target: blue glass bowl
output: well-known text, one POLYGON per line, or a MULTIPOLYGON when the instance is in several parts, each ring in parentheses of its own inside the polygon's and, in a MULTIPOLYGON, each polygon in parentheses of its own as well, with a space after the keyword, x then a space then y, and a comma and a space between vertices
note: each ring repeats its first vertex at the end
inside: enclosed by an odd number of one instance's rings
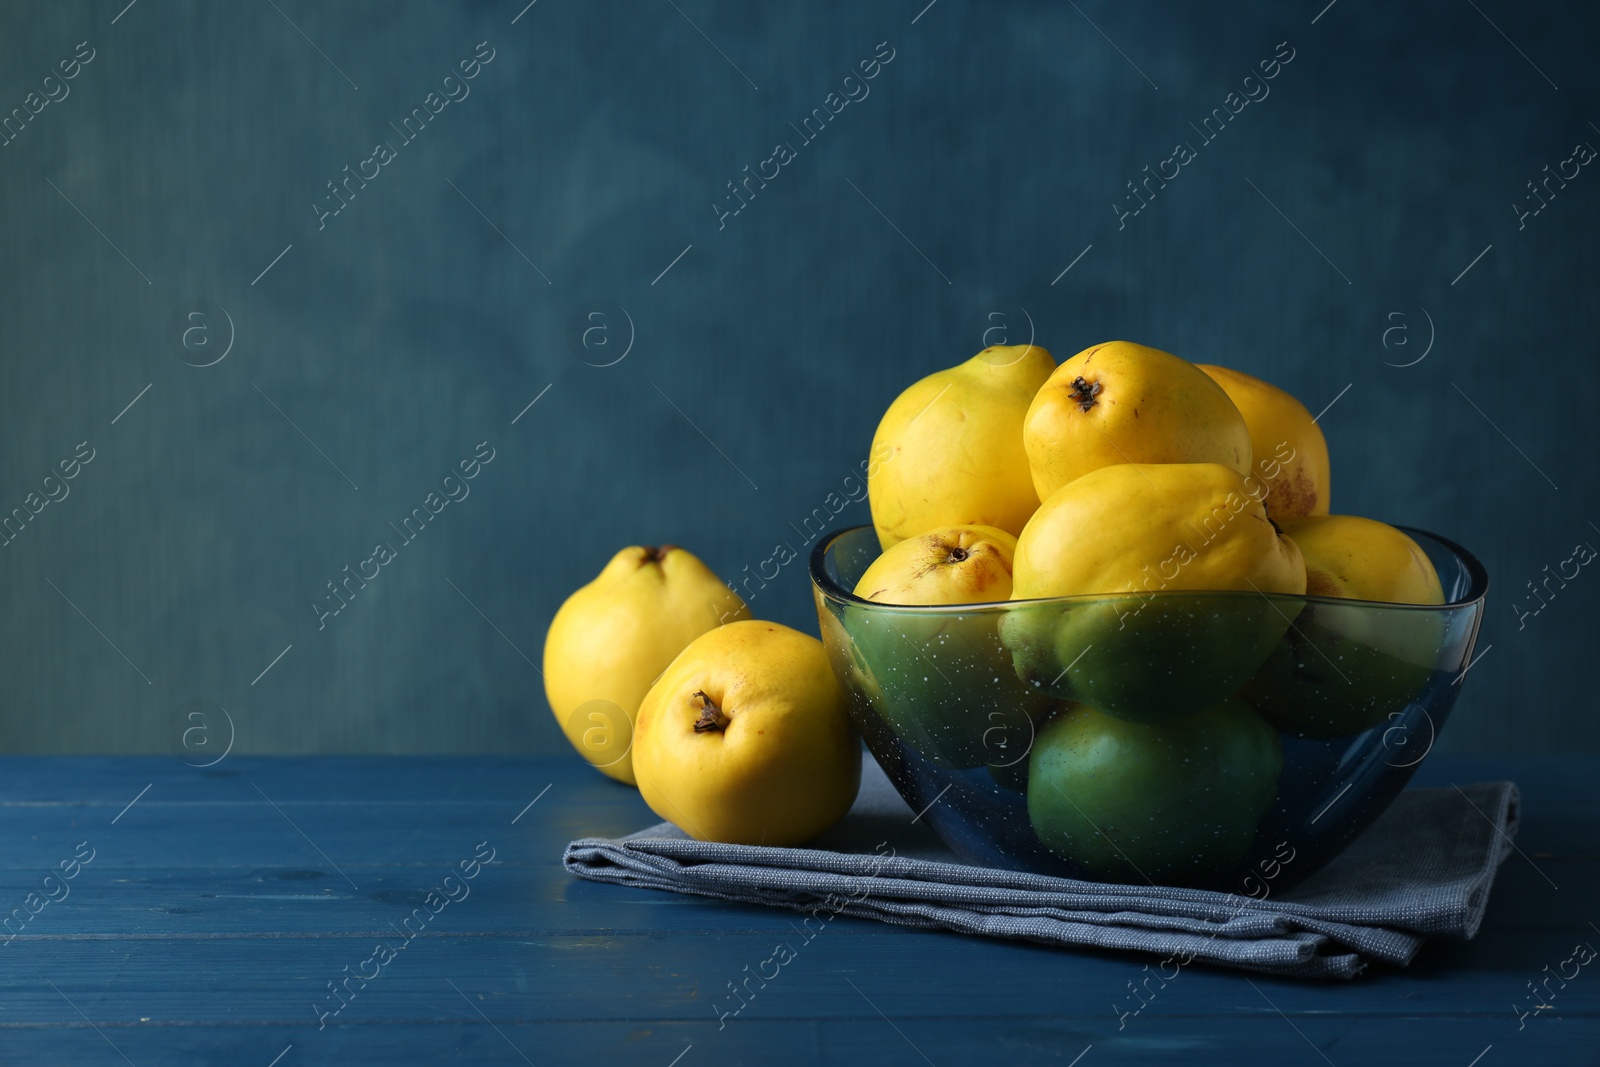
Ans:
POLYGON ((1263 897, 1287 888, 1325 865, 1389 806, 1435 743, 1466 677, 1483 611, 1487 574, 1475 557, 1443 537, 1407 528, 1439 573, 1447 603, 1438 607, 1246 592, 1161 592, 945 606, 891 606, 863 600, 850 592, 881 549, 871 526, 825 535, 811 555, 810 568, 823 641, 864 741, 914 812, 955 852, 972 863, 1098 881, 1193 886, 1263 897))

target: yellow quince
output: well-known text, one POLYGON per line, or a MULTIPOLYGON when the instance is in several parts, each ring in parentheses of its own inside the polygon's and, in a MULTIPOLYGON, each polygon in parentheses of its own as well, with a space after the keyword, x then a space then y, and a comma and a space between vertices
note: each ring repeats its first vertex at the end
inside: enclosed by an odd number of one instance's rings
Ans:
POLYGON ((698 840, 773 846, 801 845, 830 828, 849 810, 860 784, 860 743, 849 719, 844 698, 819 640, 776 623, 746 619, 703 634, 682 651, 648 693, 639 711, 633 756, 641 795, 651 809, 698 840))
POLYGON ((694 638, 727 622, 750 617, 746 604, 692 553, 672 545, 658 547, 631 546, 618 552, 595 579, 572 594, 562 605, 550 624, 543 651, 543 673, 548 704, 565 734, 579 754, 607 776, 632 785, 635 781, 630 750, 638 707, 655 679, 694 638))
POLYGON ((872 519, 884 549, 934 528, 962 525, 992 526, 1016 535, 1038 505, 1022 441, 1022 423, 1035 394, 1056 364, 1048 351, 1035 345, 991 346, 959 365, 925 377, 901 393, 881 419, 872 443, 873 466, 867 481, 872 519))

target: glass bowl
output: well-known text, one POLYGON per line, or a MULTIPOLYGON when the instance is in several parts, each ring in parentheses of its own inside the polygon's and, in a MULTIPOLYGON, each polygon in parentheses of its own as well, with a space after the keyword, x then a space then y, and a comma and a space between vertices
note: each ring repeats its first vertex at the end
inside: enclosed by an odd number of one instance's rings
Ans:
POLYGON ((1327 863, 1388 808, 1431 748, 1463 684, 1481 620, 1488 575, 1476 558, 1445 538, 1405 527, 1439 573, 1447 603, 1441 606, 1399 605, 1321 597, 1222 591, 1080 596, 953 606, 891 606, 859 599, 850 591, 881 549, 871 526, 826 534, 811 554, 810 569, 823 642, 865 743, 910 807, 956 854, 976 864, 1107 882, 1223 889, 1259 898, 1287 889, 1327 863))

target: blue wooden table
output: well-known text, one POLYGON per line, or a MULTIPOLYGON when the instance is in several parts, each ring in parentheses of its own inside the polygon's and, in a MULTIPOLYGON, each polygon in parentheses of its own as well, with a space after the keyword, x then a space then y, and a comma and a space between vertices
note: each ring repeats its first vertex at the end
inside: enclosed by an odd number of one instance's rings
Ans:
POLYGON ((0 1064, 228 1064, 237 1067, 370 1063, 636 1063, 660 1067, 742 1063, 1009 1064, 1220 1063, 1508 1065, 1600 1063, 1600 961, 1565 983, 1535 1016, 1514 1013, 1584 940, 1600 948, 1600 763, 1591 758, 1494 760, 1432 757, 1418 779, 1432 785, 1513 776, 1526 795, 1521 851, 1504 866, 1482 932, 1474 943, 1430 944, 1409 970, 1380 969, 1351 984, 1314 984, 1191 967, 1120 1031, 1113 1010, 1148 959, 912 931, 840 917, 739 1014, 720 1030, 711 1004, 793 933, 793 913, 575 881, 559 865, 564 843, 578 835, 620 835, 654 820, 634 791, 602 779, 573 759, 230 758, 209 770, 153 758, 7 758, 0 761, 0 915, 0 1064))

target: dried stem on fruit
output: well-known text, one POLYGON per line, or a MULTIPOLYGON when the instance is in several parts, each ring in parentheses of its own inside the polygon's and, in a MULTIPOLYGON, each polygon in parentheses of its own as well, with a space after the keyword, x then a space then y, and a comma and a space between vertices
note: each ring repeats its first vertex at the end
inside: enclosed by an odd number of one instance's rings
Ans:
POLYGON ((1101 383, 1088 381, 1080 375, 1071 383, 1070 398, 1078 404, 1082 412, 1087 412, 1098 403, 1096 399, 1102 388, 1101 383))
POLYGON ((700 715, 693 727, 694 733, 719 732, 724 731, 730 719, 704 691, 697 691, 692 699, 700 710, 700 715))

